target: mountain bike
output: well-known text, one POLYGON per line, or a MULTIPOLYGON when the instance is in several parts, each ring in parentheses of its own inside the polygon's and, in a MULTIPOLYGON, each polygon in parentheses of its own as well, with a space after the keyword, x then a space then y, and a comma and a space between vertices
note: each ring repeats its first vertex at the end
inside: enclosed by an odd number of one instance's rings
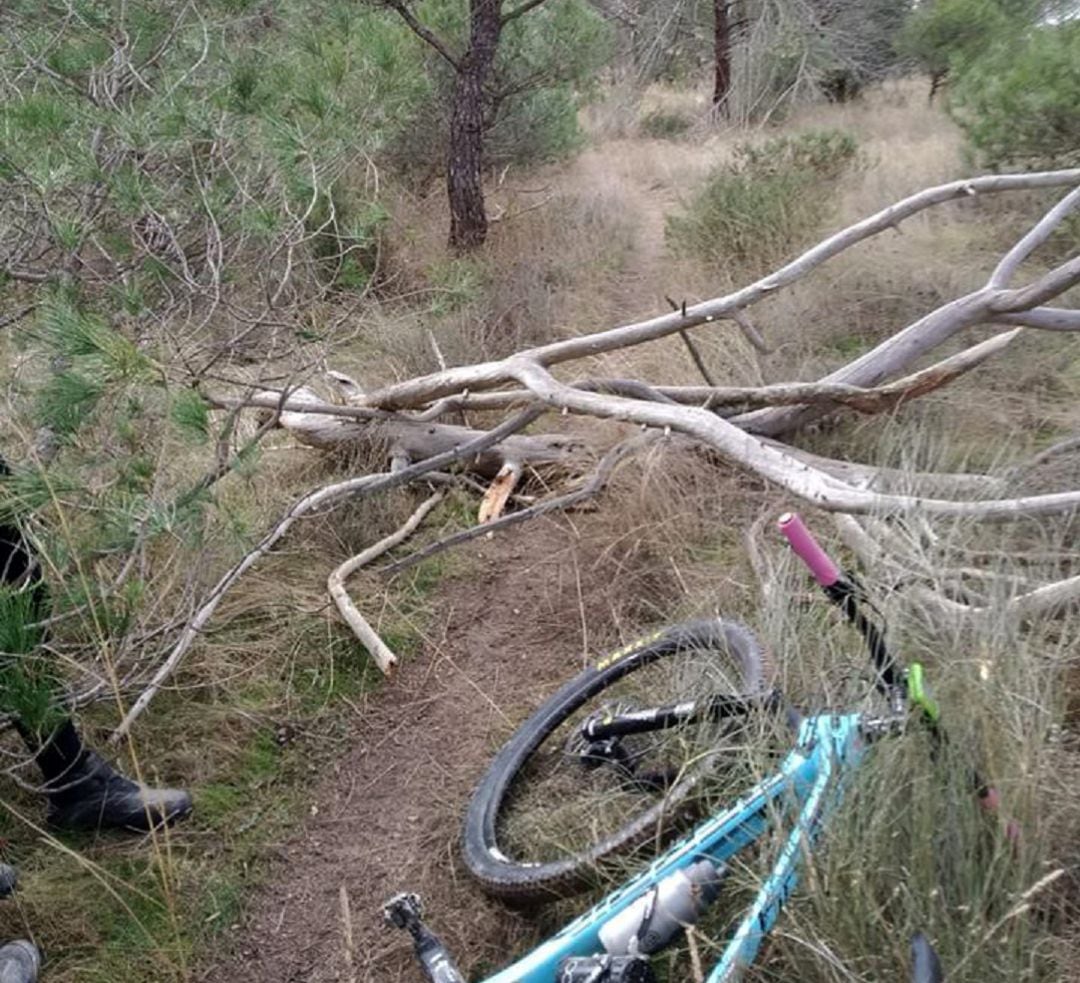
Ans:
MULTIPOLYGON (((555 693, 525 722, 498 753, 474 793, 465 822, 463 849, 466 866, 487 892, 517 903, 563 896, 596 881, 598 871, 618 869, 614 859, 670 841, 687 822, 697 823, 642 870, 539 946, 483 983, 654 983, 650 958, 677 941, 717 899, 731 858, 772 831, 782 843, 771 867, 707 975, 707 983, 736 980, 753 961, 798 881, 799 867, 872 743, 902 734, 911 717, 930 730, 935 746, 945 741, 938 708, 928 693, 921 664, 902 666, 885 645, 883 625, 857 581, 829 558, 795 514, 781 516, 778 529, 867 644, 881 711, 797 715, 768 684, 768 656, 749 628, 721 619, 698 620, 664 629, 605 656, 555 693), (753 721, 781 715, 794 727, 795 739, 772 773, 754 782, 732 805, 709 808, 703 819, 694 814, 708 798, 699 793, 722 759, 738 759, 757 734, 753 721), (592 788, 577 830, 560 821, 565 806, 581 786, 592 788), (675 700, 640 705, 658 681, 674 684, 675 700), (519 819, 542 847, 527 856, 515 836, 519 819), (537 822, 536 811, 547 802, 555 811, 537 822)), ((386 921, 411 933, 418 961, 430 983, 465 983, 445 947, 424 923, 417 895, 401 894, 384 906, 386 921)), ((922 935, 912 941, 912 979, 925 983, 941 979, 940 964, 922 935)), ((969 780, 986 808, 997 809, 998 795, 972 769, 969 780)))

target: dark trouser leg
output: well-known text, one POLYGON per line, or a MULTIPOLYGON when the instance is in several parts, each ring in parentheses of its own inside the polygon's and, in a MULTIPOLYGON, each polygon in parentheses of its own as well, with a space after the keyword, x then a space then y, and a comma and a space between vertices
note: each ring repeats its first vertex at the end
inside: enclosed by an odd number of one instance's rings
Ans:
POLYGON ((53 825, 81 829, 122 828, 145 830, 186 816, 191 810, 191 795, 181 790, 148 788, 125 777, 96 753, 85 748, 71 719, 58 709, 59 679, 43 647, 44 629, 32 627, 44 619, 49 609, 47 594, 34 554, 19 529, 9 524, 0 524, 0 709, 12 714, 17 728, 42 773, 48 804, 48 819, 53 825))

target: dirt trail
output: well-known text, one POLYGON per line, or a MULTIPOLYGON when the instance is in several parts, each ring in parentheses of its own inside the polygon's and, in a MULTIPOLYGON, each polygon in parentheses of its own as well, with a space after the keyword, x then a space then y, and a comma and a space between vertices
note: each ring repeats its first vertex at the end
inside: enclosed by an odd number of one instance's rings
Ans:
POLYGON ((624 267, 610 284, 611 317, 615 320, 644 316, 663 304, 666 218, 678 203, 677 189, 682 180, 680 172, 689 165, 684 154, 681 160, 675 145, 659 141, 638 140, 611 140, 587 150, 572 162, 559 182, 566 188, 593 188, 616 194, 625 213, 633 217, 634 229, 633 248, 624 267))
MULTIPOLYGON (((633 577, 610 552, 607 536, 581 537, 590 516, 538 520, 469 550, 471 573, 442 583, 436 596, 433 635, 421 656, 404 665, 397 677, 369 700, 353 735, 353 749, 311 795, 314 812, 281 848, 265 886, 246 904, 247 915, 229 943, 229 955, 199 977, 210 983, 387 983, 419 980, 407 939, 381 925, 381 903, 400 890, 422 893, 432 923, 469 975, 498 968, 536 932, 536 916, 516 915, 487 899, 470 881, 458 858, 458 839, 467 799, 500 743, 539 701, 578 670, 598 628, 611 624, 613 611, 624 608, 633 577), (346 888, 355 949, 347 963, 341 888, 346 888)), ((632 251, 606 297, 612 321, 656 311, 663 303, 664 225, 687 167, 702 166, 708 152, 699 150, 692 160, 666 144, 625 146, 614 140, 581 154, 562 179, 570 186, 617 194, 636 224, 632 251)))
POLYGON ((316 811, 281 849, 266 886, 249 903, 247 916, 231 941, 229 958, 204 972, 200 979, 233 983, 277 983, 339 981, 418 981, 407 939, 381 925, 380 904, 400 889, 422 893, 433 923, 467 971, 498 967, 531 934, 533 922, 486 899, 470 882, 459 862, 457 844, 467 798, 499 743, 532 706, 580 668, 583 658, 583 624, 604 625, 616 603, 612 562, 576 534, 577 518, 536 522, 470 549, 469 574, 446 579, 436 597, 434 640, 370 701, 356 728, 352 750, 311 797, 316 811), (346 961, 341 898, 342 887, 348 892, 355 948, 351 971, 346 961))

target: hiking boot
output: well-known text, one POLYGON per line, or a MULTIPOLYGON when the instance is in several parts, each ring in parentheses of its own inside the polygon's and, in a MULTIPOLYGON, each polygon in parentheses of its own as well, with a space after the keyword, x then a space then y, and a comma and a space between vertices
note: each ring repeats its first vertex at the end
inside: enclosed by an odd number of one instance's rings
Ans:
POLYGON ((41 959, 38 948, 27 940, 16 940, 0 947, 0 983, 37 983, 41 959))
POLYGON ((97 830, 115 828, 143 831, 184 818, 192 811, 191 795, 183 790, 150 788, 124 776, 98 754, 85 748, 72 722, 68 719, 37 751, 35 759, 45 779, 44 792, 48 799, 47 818, 50 824, 69 829, 97 830))
POLYGON ((0 898, 4 898, 8 897, 13 893, 17 883, 18 877, 18 873, 16 869, 8 864, 0 863, 0 898))

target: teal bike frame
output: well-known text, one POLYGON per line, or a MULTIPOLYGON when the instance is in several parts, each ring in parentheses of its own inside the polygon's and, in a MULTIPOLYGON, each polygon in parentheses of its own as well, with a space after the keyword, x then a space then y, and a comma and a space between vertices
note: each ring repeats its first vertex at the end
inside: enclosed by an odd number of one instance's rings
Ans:
POLYGON ((735 980, 753 962, 762 942, 797 884, 800 856, 819 834, 825 814, 843 788, 845 775, 856 765, 865 750, 861 714, 807 716, 801 723, 797 740, 775 774, 759 783, 729 809, 701 823, 690 835, 673 845, 647 869, 521 959, 488 979, 484 983, 557 983, 560 964, 569 957, 603 954, 600 932, 607 923, 673 872, 706 858, 720 865, 758 839, 770 827, 770 813, 779 810, 799 813, 770 872, 707 979, 707 983, 735 980))
MULTIPOLYGON (((881 716, 848 713, 807 716, 799 722, 795 742, 776 772, 753 787, 731 807, 701 822, 691 833, 667 849, 651 865, 522 958, 482 983, 562 983, 568 959, 593 959, 584 983, 604 983, 612 978, 605 969, 602 931, 626 910, 658 887, 665 879, 706 859, 720 868, 737 853, 755 842, 777 823, 790 827, 769 873, 725 945, 718 961, 710 969, 706 983, 726 983, 737 979, 753 961, 797 883, 802 859, 819 835, 829 811, 836 805, 871 739, 901 733, 911 710, 928 727, 938 746, 945 740, 937 706, 924 688, 922 666, 913 663, 906 671, 886 649, 881 627, 866 617, 860 606, 862 591, 821 549, 797 516, 788 514, 780 519, 779 528, 828 596, 862 635, 875 670, 877 688, 888 701, 888 710, 881 716)), ((401 894, 386 907, 387 919, 412 933, 419 959, 431 983, 465 983, 440 941, 421 922, 418 897, 401 894)), ((998 794, 971 770, 971 785, 987 809, 996 809, 998 794)))

